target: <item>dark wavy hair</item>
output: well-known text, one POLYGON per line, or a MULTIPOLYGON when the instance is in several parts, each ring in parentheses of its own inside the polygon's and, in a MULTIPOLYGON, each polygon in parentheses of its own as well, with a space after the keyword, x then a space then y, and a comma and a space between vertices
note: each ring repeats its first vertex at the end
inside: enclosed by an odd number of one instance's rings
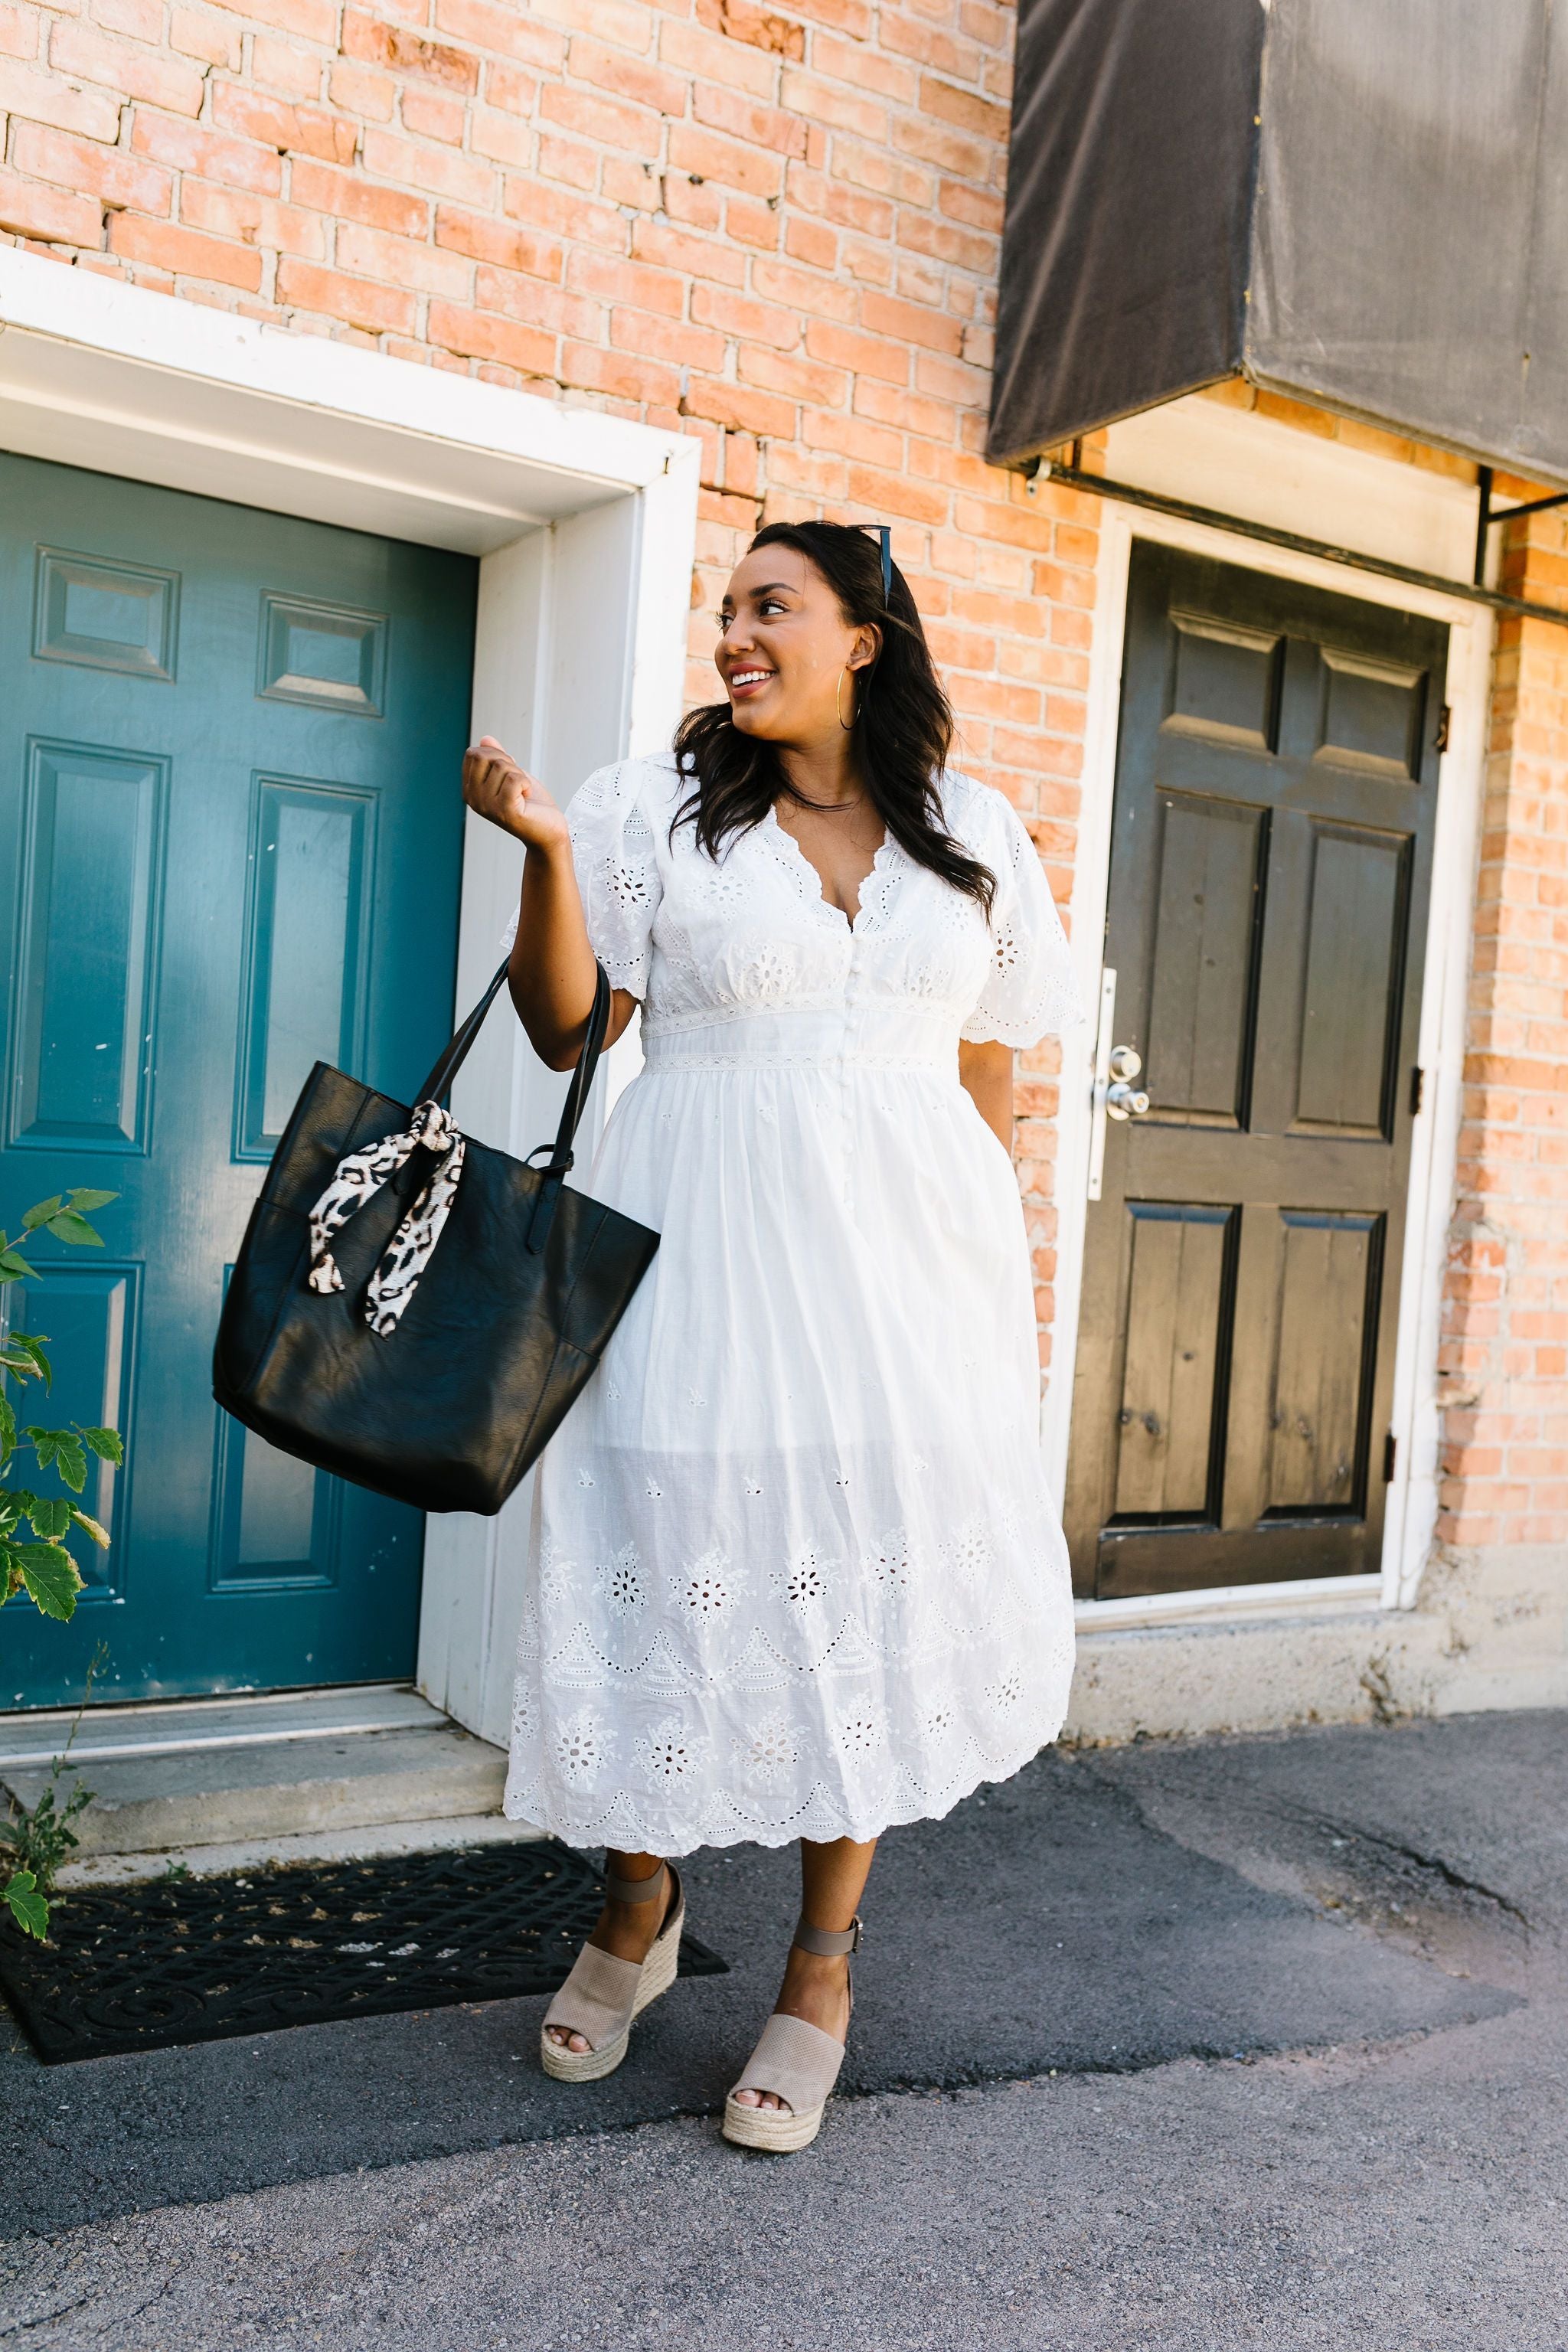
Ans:
MULTIPOLYGON (((864 528, 821 521, 769 524, 754 536, 749 551, 776 544, 799 551, 828 583, 848 625, 873 625, 881 632, 881 647, 872 665, 858 673, 857 750, 868 793, 889 834, 912 860, 981 904, 989 919, 996 877, 946 832, 938 785, 954 734, 952 709, 934 669, 919 613, 907 581, 895 564, 884 603, 880 546, 864 528)), ((677 811, 671 828, 692 822, 700 846, 716 859, 728 835, 752 829, 789 787, 774 746, 736 728, 728 700, 695 709, 681 720, 673 742, 679 773, 694 777, 696 788, 677 811)))

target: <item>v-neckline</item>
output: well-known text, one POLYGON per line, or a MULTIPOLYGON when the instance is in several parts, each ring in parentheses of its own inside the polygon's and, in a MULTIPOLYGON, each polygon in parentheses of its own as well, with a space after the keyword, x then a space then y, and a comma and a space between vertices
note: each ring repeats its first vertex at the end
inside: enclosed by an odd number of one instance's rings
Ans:
POLYGON ((776 806, 770 805, 763 823, 773 837, 784 845, 785 857, 803 866, 815 886, 815 905, 827 919, 842 919, 852 936, 866 910, 868 887, 879 880, 884 860, 896 846, 886 825, 871 864, 858 886, 854 915, 827 900, 824 877, 796 838, 777 820, 776 806))

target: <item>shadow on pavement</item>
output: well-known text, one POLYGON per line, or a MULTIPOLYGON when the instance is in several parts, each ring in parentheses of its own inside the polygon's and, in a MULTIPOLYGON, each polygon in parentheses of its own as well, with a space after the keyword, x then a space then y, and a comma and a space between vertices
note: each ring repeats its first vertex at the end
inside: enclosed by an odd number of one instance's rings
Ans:
MULTIPOLYGON (((1131 2072, 1180 2057, 1233 2056, 1394 2039, 1488 2018, 1516 2005, 1504 1968, 1457 1975, 1419 1935, 1391 1945, 1373 1912, 1318 1881, 1353 1882, 1358 1855, 1404 1848, 1432 1865, 1420 1883, 1430 1909, 1444 1872, 1523 1916, 1552 1880, 1555 1860, 1509 1826, 1546 1806, 1568 1820, 1562 1717, 1538 1715, 1041 1758, 936 1822, 889 1832, 876 1867, 844 2091, 850 2094, 1097 2071, 1131 2072)), ((5 2208, 14 2235, 264 2186, 716 2110, 770 2005, 797 1899, 793 1854, 744 1846, 695 1855, 689 1869, 692 1928, 731 1964, 727 1977, 682 1980, 638 2027, 626 2064, 605 2083, 578 2088, 546 2081, 535 2056, 543 1998, 369 2019, 42 2070, 14 2027, 0 2063, 0 2137, 30 2151, 5 2208)))

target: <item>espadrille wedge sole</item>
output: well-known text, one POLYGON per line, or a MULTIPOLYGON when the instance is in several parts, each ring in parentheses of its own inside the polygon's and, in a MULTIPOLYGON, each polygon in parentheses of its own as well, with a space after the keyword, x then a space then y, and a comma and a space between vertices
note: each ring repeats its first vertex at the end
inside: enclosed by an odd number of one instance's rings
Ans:
MULTIPOLYGON (((724 2137, 735 2145, 777 2153, 797 2152, 816 2139, 846 2053, 843 2043, 805 2020, 777 2011, 769 2019, 742 2077, 727 2097, 721 2128, 724 2137), (739 2104, 736 2093, 747 2089, 770 2093, 788 2103, 785 2107, 773 2109, 739 2104)), ((858 1916, 848 1931, 818 1930, 802 1917, 793 1940, 805 1949, 825 1956, 849 1955, 860 1947, 861 1925, 858 1916)))
POLYGON ((663 1928, 640 1966, 587 1944, 579 1952, 569 1977, 553 1998, 541 2030, 541 2063, 546 2074, 559 2081, 580 2083, 601 2079, 614 2072, 626 2057, 634 2019, 675 1981, 685 1913, 684 1892, 674 1868, 666 1864, 644 1884, 606 1874, 606 1890, 616 1901, 650 1901, 672 1883, 675 1894, 663 1928), (547 2029, 552 2025, 580 2034, 591 2043, 585 2052, 574 2052, 552 2041, 547 2029))

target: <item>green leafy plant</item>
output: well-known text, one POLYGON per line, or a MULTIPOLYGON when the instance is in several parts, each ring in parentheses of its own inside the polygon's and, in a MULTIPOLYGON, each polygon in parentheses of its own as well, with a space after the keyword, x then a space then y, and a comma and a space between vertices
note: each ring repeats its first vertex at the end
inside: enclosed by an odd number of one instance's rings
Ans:
MULTIPOLYGON (((49 1901, 58 1870, 79 1843, 71 1824, 91 1801, 93 1791, 79 1783, 73 1788, 64 1805, 57 1807, 54 1784, 45 1790, 37 1805, 30 1809, 14 1806, 10 1817, 0 1825, 0 1842, 10 1848, 13 1858, 0 1896, 18 1926, 41 1941, 47 1937, 49 1901)), ((60 1759, 57 1759, 54 1770, 58 1780, 60 1759)))
POLYGON ((57 1872, 79 1843, 72 1824, 92 1800, 93 1791, 79 1781, 61 1807, 55 1797, 90 1696, 92 1679, 108 1656, 107 1645, 100 1643, 89 1663, 82 1697, 63 1748, 51 1761, 50 1781, 35 1806, 27 1808, 8 1793, 6 1816, 0 1823, 0 1847, 8 1847, 14 1858, 0 1890, 0 1903, 8 1907, 17 1926, 41 1941, 47 1939, 52 1891, 57 1872))
MULTIPOLYGON (((64 1539, 74 1526, 104 1549, 110 1542, 104 1528, 71 1499, 85 1489, 89 1454, 117 1465, 123 1460, 121 1439, 114 1429, 72 1423, 65 1428, 19 1423, 11 1397, 0 1392, 0 1607, 24 1591, 44 1615, 65 1622, 71 1617, 84 1580, 64 1539), (37 1472, 53 1476, 68 1492, 45 1495, 11 1482, 26 1454, 31 1454, 37 1472)), ((74 1245, 103 1246, 87 1214, 116 1198, 112 1192, 79 1188, 36 1204, 26 1213, 16 1242, 0 1231, 0 1287, 40 1274, 24 1254, 29 1240, 43 1234, 74 1245)), ((0 1368, 21 1387, 37 1381, 47 1395, 53 1381, 46 1338, 7 1327, 0 1345, 0 1368)))
MULTIPOLYGON (((106 1529, 73 1499, 85 1490, 89 1455, 119 1465, 124 1455, 119 1433, 101 1426, 20 1424, 12 1396, 0 1387, 0 1608, 24 1593, 45 1616, 64 1622, 72 1617, 84 1580, 65 1539, 75 1528, 102 1549, 110 1545, 106 1529), (16 1474, 30 1454, 29 1471, 40 1486, 51 1483, 66 1491, 49 1493, 16 1483, 16 1474)), ((0 1849, 9 1849, 9 1867, 0 1851, 0 1902, 23 1931, 40 1939, 47 1937, 55 1873, 79 1842, 72 1825, 92 1794, 79 1784, 60 1806, 55 1792, 75 1728, 53 1763, 50 1785, 31 1810, 13 1803, 0 1829, 0 1849)), ((0 1299, 8 1296, 8 1286, 41 1274, 26 1255, 29 1242, 45 1234, 75 1246, 103 1246, 88 1216, 117 1197, 113 1192, 80 1188, 37 1203, 25 1213, 16 1240, 0 1231, 0 1299)), ((23 1393, 35 1381, 47 1396, 53 1383, 47 1336, 16 1330, 7 1316, 0 1338, 0 1372, 23 1393)), ((89 1668, 84 1706, 101 1651, 89 1668)))

